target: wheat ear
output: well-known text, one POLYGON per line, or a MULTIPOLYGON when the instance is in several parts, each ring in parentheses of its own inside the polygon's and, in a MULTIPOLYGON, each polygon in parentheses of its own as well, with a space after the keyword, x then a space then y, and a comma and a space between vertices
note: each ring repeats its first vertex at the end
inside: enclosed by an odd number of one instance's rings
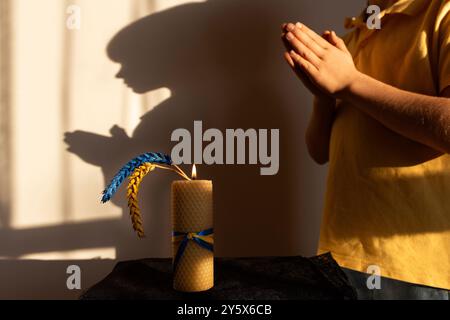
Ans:
POLYGON ((160 153, 156 153, 150 152, 141 155, 131 160, 118 171, 120 172, 117 173, 103 192, 101 201, 104 203, 108 202, 111 199, 118 189, 123 181, 132 174, 135 169, 144 163, 160 164, 171 165, 172 163, 170 156, 160 153))
POLYGON ((143 238, 145 236, 143 228, 142 218, 140 210, 138 203, 138 196, 139 186, 142 180, 149 172, 155 170, 156 166, 150 163, 144 163, 135 169, 129 178, 129 183, 127 189, 127 193, 128 205, 133 228, 138 234, 139 238, 143 238))

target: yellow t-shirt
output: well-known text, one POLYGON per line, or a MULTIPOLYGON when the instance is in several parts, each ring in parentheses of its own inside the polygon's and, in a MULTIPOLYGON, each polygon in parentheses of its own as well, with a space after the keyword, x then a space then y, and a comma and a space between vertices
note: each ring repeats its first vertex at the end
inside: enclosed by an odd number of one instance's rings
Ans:
MULTIPOLYGON (((371 265, 378 265, 383 276, 422 285, 450 289, 450 155, 440 153, 426 146, 395 133, 361 111, 345 102, 339 101, 330 141, 330 159, 324 213, 321 230, 319 253, 331 251, 338 263, 342 266, 363 272, 371 265)), ((354 28, 345 38, 358 70, 374 78, 398 88, 422 94, 437 96, 450 84, 450 0, 408 0, 386 1, 390 2, 381 14, 381 30, 369 30, 361 17, 347 21, 347 27, 354 28)))

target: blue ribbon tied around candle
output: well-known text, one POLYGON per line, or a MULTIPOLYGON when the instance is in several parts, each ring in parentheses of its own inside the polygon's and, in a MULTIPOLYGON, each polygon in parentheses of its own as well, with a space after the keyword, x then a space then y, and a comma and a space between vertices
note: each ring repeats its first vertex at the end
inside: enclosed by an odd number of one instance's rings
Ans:
POLYGON ((209 251, 213 252, 213 227, 199 232, 180 232, 174 231, 172 238, 173 242, 177 242, 181 241, 176 254, 174 261, 174 269, 175 271, 180 260, 183 255, 189 241, 194 241, 194 243, 209 251))

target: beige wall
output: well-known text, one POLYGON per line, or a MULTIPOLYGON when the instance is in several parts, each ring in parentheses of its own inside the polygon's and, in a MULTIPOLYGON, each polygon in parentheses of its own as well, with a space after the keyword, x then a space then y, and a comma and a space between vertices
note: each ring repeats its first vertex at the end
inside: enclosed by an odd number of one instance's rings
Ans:
POLYGON ((147 178, 140 194, 148 238, 138 241, 131 230, 122 190, 111 204, 101 205, 99 199, 101 191, 117 169, 132 156, 147 151, 171 152, 170 132, 180 126, 192 130, 193 120, 203 120, 204 126, 218 128, 281 128, 280 171, 276 177, 261 177, 257 166, 199 167, 200 176, 214 179, 216 250, 217 256, 314 255, 317 243, 326 168, 317 166, 308 158, 303 141, 305 125, 310 111, 311 97, 283 63, 279 24, 287 20, 300 20, 319 30, 331 27, 342 33, 343 17, 359 13, 363 1, 264 1, 212 0, 196 3, 178 0, 72 0, 1 0, 1 91, 0 146, 2 154, 0 183, 0 298, 17 297, 75 297, 79 293, 65 290, 65 267, 73 262, 82 266, 84 288, 97 281, 113 267, 115 260, 170 256, 169 189, 173 177, 161 171, 147 178), (67 8, 71 3, 81 7, 81 30, 66 29, 67 8), (124 79, 139 95, 115 77, 121 64, 124 79))

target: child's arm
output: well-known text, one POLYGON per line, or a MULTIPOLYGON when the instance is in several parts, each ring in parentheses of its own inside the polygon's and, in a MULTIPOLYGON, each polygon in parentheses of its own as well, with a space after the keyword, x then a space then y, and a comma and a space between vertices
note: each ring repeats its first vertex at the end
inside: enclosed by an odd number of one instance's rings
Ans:
MULTIPOLYGON (((282 33, 282 38, 286 48, 285 59, 306 87, 311 91, 314 96, 313 110, 309 121, 305 136, 305 140, 309 154, 313 160, 319 164, 324 164, 328 162, 329 158, 329 145, 332 125, 334 120, 334 113, 336 105, 336 99, 328 95, 313 84, 306 73, 294 63, 289 53, 292 48, 285 38, 285 32, 282 33)), ((331 32, 326 30, 323 35, 324 39, 335 45, 335 44, 331 38, 331 32)), ((286 29, 286 25, 282 25, 282 30, 286 29)))
POLYGON ((450 153, 450 95, 447 89, 442 93, 443 97, 435 97, 418 94, 402 90, 383 83, 359 72, 355 67, 351 56, 342 40, 332 33, 337 45, 333 46, 304 25, 295 26, 290 24, 286 27, 290 32, 286 33, 286 38, 294 49, 290 53, 293 60, 308 76, 311 81, 321 90, 336 98, 344 99, 384 125, 388 128, 408 138, 428 146, 444 153, 450 153))
POLYGON ((329 148, 332 125, 334 120, 334 115, 336 100, 318 96, 314 96, 314 103, 312 112, 306 132, 305 139, 309 154, 314 161, 319 164, 326 164, 329 160, 329 148))
POLYGON ((415 141, 419 142, 444 153, 450 153, 450 101, 449 97, 436 97, 423 95, 401 90, 383 83, 358 72, 358 78, 350 86, 350 87, 342 92, 343 99, 347 100, 392 130, 415 141))

